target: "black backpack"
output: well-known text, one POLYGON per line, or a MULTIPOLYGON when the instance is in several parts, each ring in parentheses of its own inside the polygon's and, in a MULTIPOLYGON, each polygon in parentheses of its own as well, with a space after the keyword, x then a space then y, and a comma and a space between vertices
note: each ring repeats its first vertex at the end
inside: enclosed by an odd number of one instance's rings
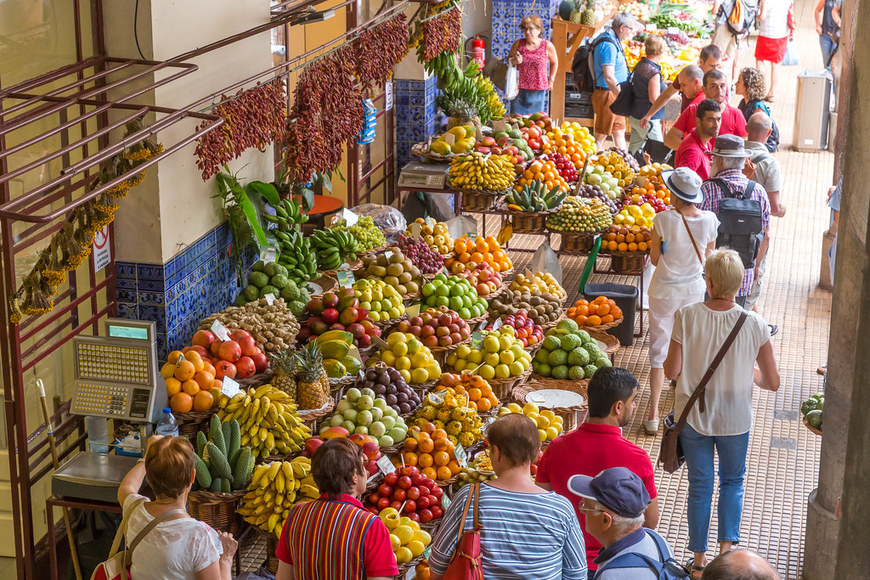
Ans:
POLYGON ((617 46, 621 53, 622 46, 617 42, 608 34, 602 34, 593 40, 585 39, 575 52, 572 62, 572 71, 575 84, 578 92, 585 92, 592 93, 596 88, 593 60, 594 58, 594 52, 598 45, 603 42, 610 42, 617 46))
POLYGON ((733 196, 724 181, 714 178, 709 181, 716 185, 724 195, 720 202, 717 216, 720 222, 716 244, 716 247, 727 247, 734 250, 739 254, 745 269, 753 268, 764 236, 762 205, 760 201, 749 199, 756 186, 756 182, 749 180, 744 191, 738 196, 733 196))
POLYGON ((605 569, 643 568, 647 567, 654 573, 659 580, 678 580, 690 578, 690 573, 670 555, 666 543, 660 535, 650 529, 645 529, 646 534, 655 541, 659 554, 659 559, 655 560, 643 554, 632 552, 622 554, 606 562, 603 566, 599 566, 591 580, 595 580, 605 569))

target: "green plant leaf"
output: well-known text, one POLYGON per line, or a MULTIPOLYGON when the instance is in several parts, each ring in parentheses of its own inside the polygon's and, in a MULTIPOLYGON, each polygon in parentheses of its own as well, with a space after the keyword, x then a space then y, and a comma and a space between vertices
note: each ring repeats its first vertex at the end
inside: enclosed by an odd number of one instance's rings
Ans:
POLYGON ((280 204, 280 198, 277 190, 274 185, 259 181, 255 181, 248 184, 244 189, 249 193, 254 192, 266 199, 266 201, 274 207, 280 204))

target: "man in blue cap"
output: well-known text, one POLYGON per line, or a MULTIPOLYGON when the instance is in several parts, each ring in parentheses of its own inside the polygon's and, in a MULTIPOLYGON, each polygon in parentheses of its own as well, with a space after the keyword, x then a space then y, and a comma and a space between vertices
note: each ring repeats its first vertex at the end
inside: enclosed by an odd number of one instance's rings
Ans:
POLYGON ((659 534, 643 527, 644 511, 651 500, 642 479, 625 467, 615 467, 604 470, 594 477, 574 474, 568 481, 569 490, 582 498, 580 509, 586 514, 586 531, 595 537, 603 546, 595 562, 598 567, 593 580, 640 580, 665 578, 688 578, 688 572, 673 559, 673 550, 659 534))

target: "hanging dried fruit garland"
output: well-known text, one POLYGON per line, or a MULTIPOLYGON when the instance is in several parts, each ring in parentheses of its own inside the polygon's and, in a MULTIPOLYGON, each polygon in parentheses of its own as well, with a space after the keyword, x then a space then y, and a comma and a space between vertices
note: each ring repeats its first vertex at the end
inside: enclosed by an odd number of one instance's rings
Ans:
POLYGON ((373 87, 381 85, 392 77, 394 67, 403 57, 406 47, 409 31, 406 14, 401 13, 395 17, 363 32, 354 43, 357 62, 357 73, 359 80, 364 86, 373 87))
POLYGON ((449 0, 441 4, 427 8, 427 15, 418 23, 420 36, 417 48, 418 61, 427 63, 445 51, 456 52, 461 49, 462 27, 462 17, 460 9, 449 0))
MULTIPOLYGON (((11 321, 17 325, 23 315, 40 315, 50 311, 55 307, 52 299, 57 293, 57 287, 67 279, 67 272, 75 271, 90 255, 96 233, 113 221, 118 205, 116 200, 124 197, 144 180, 145 169, 75 209, 69 214, 61 228, 52 238, 49 246, 40 253, 36 264, 27 276, 11 301, 10 310, 11 321)), ((92 189, 99 187, 134 169, 149 159, 163 152, 163 146, 150 139, 146 139, 129 147, 103 164, 92 189)), ((141 119, 126 124, 125 138, 142 130, 141 119)))
POLYGON ((224 122, 218 130, 211 131, 199 138, 195 153, 198 158, 197 164, 202 172, 202 179, 206 180, 218 172, 225 163, 240 156, 245 149, 255 146, 262 151, 268 145, 283 138, 285 123, 285 112, 286 98, 284 81, 279 78, 249 90, 240 92, 230 100, 224 94, 220 99, 228 101, 214 107, 212 113, 224 118, 224 122))

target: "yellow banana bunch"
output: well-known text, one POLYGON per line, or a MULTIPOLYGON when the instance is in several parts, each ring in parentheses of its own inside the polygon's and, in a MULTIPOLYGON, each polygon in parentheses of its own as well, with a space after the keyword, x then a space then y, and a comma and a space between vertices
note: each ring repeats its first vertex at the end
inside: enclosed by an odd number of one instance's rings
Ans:
POLYGON ((496 155, 475 152, 455 158, 452 162, 449 173, 451 184, 456 187, 466 189, 496 191, 507 189, 513 186, 515 179, 515 173, 513 161, 511 155, 496 155))
POLYGON ((223 423, 234 419, 239 422, 241 433, 241 444, 251 447, 253 454, 264 458, 276 453, 281 454, 294 453, 301 450, 305 440, 311 436, 310 430, 301 420, 296 412, 297 406, 289 395, 268 383, 247 392, 239 392, 231 398, 224 395, 220 395, 218 416, 223 423))
POLYGON ((320 493, 310 474, 310 460, 305 457, 298 457, 290 461, 277 461, 260 464, 256 467, 247 492, 243 497, 238 512, 247 522, 279 537, 292 507, 295 503, 317 499, 320 493), (294 474, 306 474, 298 477, 294 474))

